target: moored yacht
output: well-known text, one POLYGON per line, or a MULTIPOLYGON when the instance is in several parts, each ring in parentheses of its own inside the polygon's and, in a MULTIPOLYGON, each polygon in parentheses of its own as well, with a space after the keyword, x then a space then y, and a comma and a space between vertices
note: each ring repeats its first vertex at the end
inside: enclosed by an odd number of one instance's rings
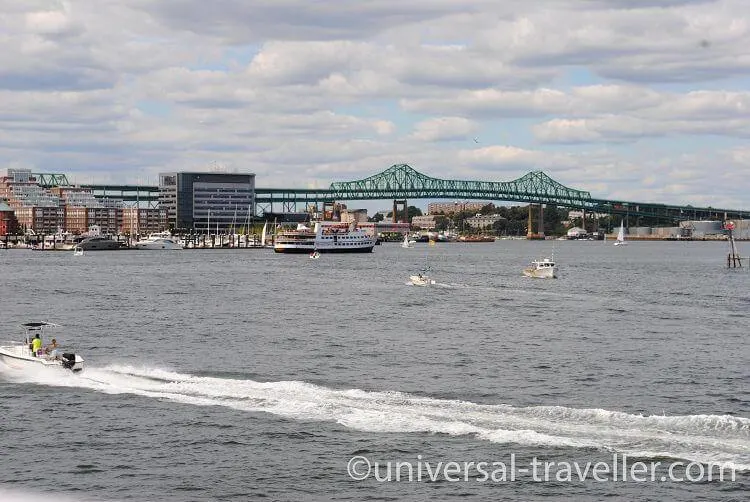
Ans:
POLYGON ((150 234, 147 239, 141 240, 132 245, 134 249, 143 250, 181 250, 185 247, 176 240, 168 230, 163 232, 155 233, 150 234))
POLYGON ((104 250, 116 250, 121 249, 120 243, 113 239, 103 236, 95 236, 93 237, 89 237, 76 244, 73 248, 74 251, 80 249, 87 251, 104 250))

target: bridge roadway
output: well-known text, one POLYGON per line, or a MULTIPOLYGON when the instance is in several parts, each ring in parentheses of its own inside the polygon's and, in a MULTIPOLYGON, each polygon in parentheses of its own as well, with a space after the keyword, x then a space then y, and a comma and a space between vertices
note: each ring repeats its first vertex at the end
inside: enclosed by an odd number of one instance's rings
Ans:
MULTIPOLYGON (((606 214, 651 217, 666 222, 709 219, 714 220, 750 218, 750 211, 744 210, 673 205, 593 198, 589 192, 567 187, 554 180, 541 171, 533 171, 517 179, 507 182, 449 180, 429 177, 415 170, 407 164, 397 164, 382 172, 361 180, 333 183, 326 189, 276 188, 256 188, 256 215, 275 211, 288 212, 302 210, 310 204, 320 205, 325 202, 338 201, 404 199, 408 200, 428 199, 505 201, 538 204, 553 204, 564 207, 606 214)), ((130 202, 141 201, 154 205, 158 204, 159 190, 158 186, 116 185, 81 185, 91 189, 97 197, 116 197, 130 202)))

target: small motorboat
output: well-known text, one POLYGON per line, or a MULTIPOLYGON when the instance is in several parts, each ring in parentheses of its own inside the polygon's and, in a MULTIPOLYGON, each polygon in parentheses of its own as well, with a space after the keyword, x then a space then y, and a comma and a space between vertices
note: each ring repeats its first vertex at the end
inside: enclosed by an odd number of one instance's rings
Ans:
POLYGON ((556 268, 554 260, 549 258, 545 258, 542 260, 534 260, 529 267, 523 269, 523 275, 527 277, 536 278, 556 278, 556 268))
POLYGON ((33 339, 37 337, 41 338, 45 329, 59 327, 55 324, 46 322, 28 322, 21 325, 24 330, 24 340, 20 342, 0 342, 0 361, 8 367, 15 369, 20 369, 32 367, 46 367, 59 368, 78 372, 82 370, 84 365, 84 358, 77 354, 56 349, 48 353, 42 348, 38 349, 36 353, 32 350, 33 344, 33 339))
POLYGON ((84 252, 83 248, 78 247, 74 247, 74 256, 84 256, 84 252))
POLYGON ((436 281, 432 279, 425 273, 419 273, 416 275, 411 275, 410 280, 411 284, 418 286, 427 286, 436 284, 436 281))
POLYGON ((318 259, 320 256, 320 252, 316 251, 313 251, 309 256, 310 259, 318 259))

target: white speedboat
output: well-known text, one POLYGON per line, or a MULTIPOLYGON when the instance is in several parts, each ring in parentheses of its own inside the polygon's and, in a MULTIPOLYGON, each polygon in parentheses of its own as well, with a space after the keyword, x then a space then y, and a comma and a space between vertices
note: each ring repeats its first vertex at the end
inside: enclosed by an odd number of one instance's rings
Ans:
POLYGON ((143 250, 181 250, 185 247, 176 240, 169 231, 164 232, 154 233, 149 235, 147 239, 139 241, 133 245, 134 249, 143 250))
POLYGON ((310 259, 317 259, 320 257, 320 253, 318 251, 314 251, 309 255, 310 259))
POLYGON ((81 248, 75 247, 73 252, 74 256, 84 256, 84 250, 81 248))
POLYGON ((545 258, 542 260, 536 260, 532 261, 529 267, 523 269, 523 275, 527 277, 536 278, 556 278, 556 268, 554 260, 549 258, 545 258))
POLYGON ((425 273, 419 273, 416 275, 410 275, 410 281, 412 285, 419 286, 424 286, 435 285, 436 281, 432 279, 425 273))
POLYGON ((621 224, 616 240, 613 245, 618 246, 627 245, 627 242, 625 241, 624 232, 624 224, 621 220, 621 224))
POLYGON ((39 349, 35 354, 32 349, 34 337, 41 338, 46 328, 57 327, 55 324, 46 322, 29 322, 21 325, 24 330, 24 337, 23 341, 0 342, 0 360, 5 366, 15 369, 42 367, 59 368, 78 372, 82 370, 84 365, 84 360, 82 356, 71 352, 64 352, 59 348, 52 351, 48 355, 43 349, 39 349))

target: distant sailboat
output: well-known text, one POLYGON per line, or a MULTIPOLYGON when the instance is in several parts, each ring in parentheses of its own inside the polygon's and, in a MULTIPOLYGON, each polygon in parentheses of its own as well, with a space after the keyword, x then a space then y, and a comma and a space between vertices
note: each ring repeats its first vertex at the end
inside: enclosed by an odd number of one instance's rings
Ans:
POLYGON ((410 240, 408 234, 406 234, 402 243, 401 247, 404 248, 411 248, 415 242, 416 241, 410 240))
POLYGON ((619 230, 618 233, 616 241, 614 243, 615 246, 622 245, 627 245, 627 242, 625 241, 624 234, 624 222, 621 221, 621 225, 619 230))

